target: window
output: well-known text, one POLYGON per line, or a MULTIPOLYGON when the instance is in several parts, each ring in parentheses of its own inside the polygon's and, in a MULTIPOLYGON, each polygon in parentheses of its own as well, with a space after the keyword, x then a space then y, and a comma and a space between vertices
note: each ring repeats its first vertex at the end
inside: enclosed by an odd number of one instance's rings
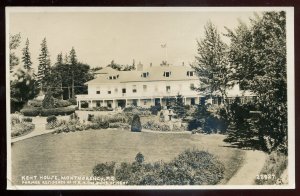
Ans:
POLYGON ((165 77, 170 77, 171 76, 171 72, 169 71, 165 71, 163 75, 165 77))
POLYGON ((108 94, 111 94, 111 91, 108 91, 108 94))
POLYGON ((147 85, 143 85, 143 90, 144 92, 147 91, 147 85))
POLYGON ((194 71, 187 71, 187 76, 193 76, 194 75, 194 71))
POLYGON ((166 92, 170 92, 171 91, 171 87, 170 86, 166 86, 166 92))
POLYGON ((194 90, 195 86, 194 83, 191 83, 190 85, 190 89, 193 90, 194 90))
POLYGON ((111 80, 115 80, 120 76, 118 75, 114 76, 109 76, 108 79, 111 80))
POLYGON ((143 72, 142 74, 142 78, 143 77, 145 78, 149 76, 149 72, 143 72))
POLYGON ((96 94, 100 94, 100 91, 96 91, 96 94))
POLYGON ((123 88, 122 91, 122 93, 126 93, 126 88, 123 88))
POLYGON ((132 92, 135 93, 137 92, 136 85, 133 85, 133 89, 132 92))

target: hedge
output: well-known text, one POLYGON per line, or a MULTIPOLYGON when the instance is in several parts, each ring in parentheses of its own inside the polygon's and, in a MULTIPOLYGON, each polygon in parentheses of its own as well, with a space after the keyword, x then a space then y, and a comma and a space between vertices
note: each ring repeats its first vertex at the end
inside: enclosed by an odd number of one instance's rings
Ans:
POLYGON ((46 109, 42 109, 40 114, 42 115, 40 116, 45 116, 56 115, 54 116, 61 115, 69 115, 75 112, 75 108, 63 107, 65 108, 56 108, 46 109))
POLYGON ((26 109, 22 109, 20 112, 25 116, 33 116, 31 117, 38 116, 41 112, 41 108, 24 108, 26 109))
POLYGON ((75 112, 75 110, 74 108, 64 107, 62 108, 53 108, 49 109, 39 108, 30 108, 22 109, 20 112, 25 116, 39 116, 37 115, 45 116, 56 115, 54 116, 61 115, 69 115, 75 112))

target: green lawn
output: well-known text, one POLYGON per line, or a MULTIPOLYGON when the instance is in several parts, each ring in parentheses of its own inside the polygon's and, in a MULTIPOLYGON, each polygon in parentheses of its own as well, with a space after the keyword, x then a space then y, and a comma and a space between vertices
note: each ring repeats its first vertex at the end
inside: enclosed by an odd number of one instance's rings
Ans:
POLYGON ((12 161, 13 179, 19 183, 19 177, 23 175, 46 175, 51 173, 53 175, 91 175, 93 167, 98 163, 111 161, 120 162, 132 162, 139 151, 145 156, 145 162, 169 161, 182 152, 187 149, 196 149, 205 150, 217 156, 225 165, 225 176, 222 183, 225 183, 237 170, 241 166, 244 154, 243 151, 233 148, 224 147, 223 135, 193 135, 188 132, 182 133, 169 133, 149 132, 133 133, 127 130, 90 130, 86 131, 59 134, 49 134, 36 137, 17 142, 12 146, 12 161))

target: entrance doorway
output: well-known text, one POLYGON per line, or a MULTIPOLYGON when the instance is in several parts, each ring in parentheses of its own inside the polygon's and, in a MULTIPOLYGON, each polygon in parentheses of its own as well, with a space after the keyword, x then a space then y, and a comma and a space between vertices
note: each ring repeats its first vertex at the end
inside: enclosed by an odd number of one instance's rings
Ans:
POLYGON ((124 108, 126 105, 126 100, 118 100, 117 103, 118 107, 124 108))

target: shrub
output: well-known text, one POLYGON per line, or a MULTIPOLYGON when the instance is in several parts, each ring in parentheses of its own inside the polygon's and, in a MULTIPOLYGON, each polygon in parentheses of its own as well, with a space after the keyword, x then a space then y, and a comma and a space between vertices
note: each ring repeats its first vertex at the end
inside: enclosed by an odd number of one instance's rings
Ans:
POLYGON ((46 120, 47 120, 47 123, 52 123, 57 121, 57 120, 56 116, 52 115, 50 116, 48 116, 46 120))
POLYGON ((88 121, 93 121, 94 119, 94 114, 88 114, 87 122, 88 121))
POLYGON ((130 129, 130 128, 129 124, 125 123, 118 122, 114 123, 109 123, 109 127, 112 128, 117 128, 126 129, 130 129))
POLYGON ((224 166, 216 157, 209 153, 204 151, 194 150, 187 150, 168 163, 164 163, 144 164, 142 153, 138 157, 142 160, 136 161, 131 164, 127 163, 121 163, 120 168, 117 168, 115 174, 116 180, 126 182, 130 185, 213 185, 219 183, 224 176, 224 166))
POLYGON ((134 115, 133 118, 131 126, 131 131, 134 132, 141 132, 142 128, 140 120, 140 117, 138 115, 134 115))
POLYGON ((79 118, 77 114, 77 112, 76 114, 75 112, 70 115, 70 120, 79 120, 79 118))
POLYGON ((42 107, 42 100, 30 100, 29 102, 28 100, 28 105, 32 107, 42 107))
POLYGON ((45 116, 56 115, 54 116, 61 115, 69 115, 75 112, 75 109, 74 108, 66 107, 62 107, 64 108, 59 108, 45 109, 41 109, 41 116, 45 116))
POLYGON ((114 176, 114 174, 115 162, 109 162, 111 163, 105 162, 107 163, 101 163, 96 165, 93 169, 93 175, 99 177, 105 177, 114 176))
POLYGON ((47 109, 54 108, 55 106, 55 98, 53 96, 51 91, 48 91, 46 94, 42 103, 42 107, 47 109))
POLYGON ((109 108, 105 106, 101 106, 99 107, 93 107, 93 109, 91 110, 96 111, 113 111, 113 108, 109 108))
POLYGON ((54 107, 57 108, 63 107, 67 107, 73 104, 70 103, 72 102, 70 102, 66 100, 55 99, 54 107))
POLYGON ((23 123, 14 124, 16 125, 12 126, 11 137, 15 137, 20 136, 26 134, 30 132, 34 129, 35 125, 33 123, 25 122, 21 122, 23 123))
POLYGON ((11 125, 14 126, 15 124, 19 124, 20 123, 20 119, 19 116, 15 115, 11 115, 11 125))
POLYGON ((155 106, 151 106, 150 109, 152 115, 157 115, 160 110, 161 112, 162 107, 161 109, 161 105, 157 105, 155 106))
POLYGON ((32 116, 32 117, 40 115, 41 111, 41 108, 25 108, 20 111, 24 116, 32 116))
POLYGON ((144 155, 143 154, 139 152, 136 156, 135 159, 135 160, 138 164, 142 164, 144 161, 144 155))
POLYGON ((125 182, 129 180, 133 174, 132 173, 131 165, 130 163, 122 162, 120 165, 120 167, 116 169, 115 176, 116 180, 125 182))
POLYGON ((21 119, 23 120, 21 121, 26 122, 32 122, 32 118, 26 117, 25 117, 21 119))
POLYGON ((73 105, 77 105, 77 100, 74 98, 69 98, 71 99, 66 100, 73 105))
POLYGON ((153 120, 149 120, 151 121, 147 121, 144 125, 143 123, 143 128, 155 131, 164 131, 162 132, 172 131, 170 126, 167 124, 163 122, 157 122, 153 120))

